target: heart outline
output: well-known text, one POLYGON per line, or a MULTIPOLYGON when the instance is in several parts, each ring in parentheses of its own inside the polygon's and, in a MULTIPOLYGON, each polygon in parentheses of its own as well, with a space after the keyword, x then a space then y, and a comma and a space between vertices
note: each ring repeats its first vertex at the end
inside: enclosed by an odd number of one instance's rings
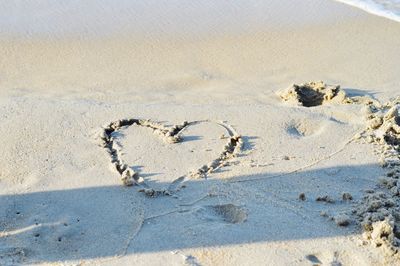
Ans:
POLYGON ((198 120, 189 122, 185 121, 182 123, 167 127, 160 123, 145 119, 140 119, 132 118, 130 119, 121 119, 110 123, 104 126, 100 134, 101 146, 105 148, 110 157, 115 170, 120 174, 122 183, 126 186, 138 185, 142 187, 139 191, 144 193, 149 196, 154 197, 161 195, 171 195, 179 191, 183 187, 181 183, 193 178, 206 178, 208 174, 224 166, 225 162, 229 159, 237 156, 241 152, 243 144, 243 139, 232 126, 222 121, 198 120), (144 179, 139 176, 139 172, 134 171, 132 167, 123 162, 120 150, 115 144, 113 135, 121 129, 134 125, 136 125, 153 129, 153 132, 162 138, 169 144, 177 143, 183 141, 181 136, 186 129, 193 125, 206 122, 213 122, 223 127, 228 132, 228 141, 219 157, 206 165, 203 165, 194 172, 181 176, 172 181, 167 189, 161 190, 154 189, 145 183, 144 179))

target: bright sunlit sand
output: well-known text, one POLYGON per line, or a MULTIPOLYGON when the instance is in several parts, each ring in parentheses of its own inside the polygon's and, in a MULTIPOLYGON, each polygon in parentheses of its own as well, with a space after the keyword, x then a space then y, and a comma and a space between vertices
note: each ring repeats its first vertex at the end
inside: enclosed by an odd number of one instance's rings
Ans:
POLYGON ((399 156, 400 134, 400 29, 396 1, 336 1, 322 0, 300 1, 285 0, 217 1, 45 1, 0 1, 0 193, 0 265, 398 265, 400 237, 400 160, 399 156))

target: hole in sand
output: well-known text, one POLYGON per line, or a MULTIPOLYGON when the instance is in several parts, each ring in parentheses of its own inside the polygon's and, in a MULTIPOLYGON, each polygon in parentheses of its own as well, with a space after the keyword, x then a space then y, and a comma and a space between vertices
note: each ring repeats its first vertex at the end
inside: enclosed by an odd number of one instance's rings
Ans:
POLYGON ((322 93, 309 87, 303 86, 297 86, 296 89, 295 89, 299 97, 299 101, 303 106, 308 107, 317 106, 322 104, 324 100, 324 93, 322 93))
POLYGON ((345 100, 346 96, 344 91, 340 91, 340 86, 328 85, 321 81, 316 82, 310 82, 298 85, 294 84, 290 87, 285 90, 277 92, 282 100, 291 102, 305 107, 309 107, 318 106, 323 104, 336 98, 339 103, 345 100))

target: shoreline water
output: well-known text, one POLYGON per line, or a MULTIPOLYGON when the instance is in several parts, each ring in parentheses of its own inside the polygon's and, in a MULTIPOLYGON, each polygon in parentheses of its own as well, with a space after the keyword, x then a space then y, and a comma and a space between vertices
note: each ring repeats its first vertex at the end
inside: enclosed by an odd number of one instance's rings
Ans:
POLYGON ((55 4, 45 0, 40 3, 27 1, 8 1, 0 2, 0 36, 14 38, 67 38, 71 37, 86 38, 106 37, 116 35, 123 35, 155 37, 164 35, 171 36, 185 35, 189 36, 204 35, 237 34, 269 30, 279 28, 283 29, 325 23, 331 23, 338 20, 345 20, 358 17, 362 14, 345 6, 351 6, 361 10, 399 22, 400 18, 400 4, 395 0, 391 1, 369 0, 364 1, 356 0, 321 1, 317 0, 306 1, 295 11, 290 8, 292 2, 288 0, 280 1, 271 0, 267 1, 254 0, 250 1, 238 1, 228 4, 205 1, 200 2, 160 1, 131 2, 123 0, 110 2, 104 1, 87 1, 83 4, 75 1, 60 1, 55 4), (308 13, 307 17, 297 15, 301 13, 308 13))
POLYGON ((383 17, 395 21, 400 22, 400 0, 388 0, 390 1, 380 0, 335 0, 361 9, 371 14, 383 17))
POLYGON ((291 10, 292 1, 288 0, 277 1, 273 0, 264 1, 256 0, 247 1, 241 0, 228 3, 224 2, 206 1, 197 2, 193 1, 132 1, 120 0, 111 2, 106 0, 96 1, 90 0, 83 3, 79 1, 59 1, 55 4, 50 0, 40 2, 22 1, 8 1, 0 2, 0 36, 21 37, 61 38, 65 37, 92 38, 119 35, 156 37, 161 36, 185 36, 232 34, 240 34, 267 30, 277 28, 291 28, 316 24, 335 22, 338 18, 343 19, 357 17, 358 14, 334 2, 327 2, 316 0, 306 1, 301 5, 297 5, 297 10, 291 10), (308 14, 308 16, 299 16, 298 13, 308 14))

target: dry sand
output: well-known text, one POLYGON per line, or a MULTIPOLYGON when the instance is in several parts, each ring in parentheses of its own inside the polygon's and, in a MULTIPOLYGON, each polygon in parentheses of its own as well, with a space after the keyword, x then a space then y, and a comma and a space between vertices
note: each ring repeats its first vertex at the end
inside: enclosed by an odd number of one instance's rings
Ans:
POLYGON ((131 35, 126 32, 94 37, 17 37, 4 34, 0 40, 0 148, 0 265, 36 264, 43 265, 353 265, 398 265, 399 257, 391 247, 396 238, 390 223, 398 223, 398 207, 396 149, 398 144, 393 127, 399 120, 390 114, 390 106, 379 105, 400 94, 400 23, 373 16, 339 3, 327 1, 280 1, 280 14, 268 14, 265 21, 270 27, 197 36, 186 34, 148 36, 144 34, 131 35), (297 101, 283 101, 276 93, 297 83, 323 79, 329 84, 339 84, 351 101, 331 101, 330 96, 308 108, 297 101), (121 119, 139 119, 140 123, 118 124, 113 132, 106 130, 121 119), (148 119, 157 124, 158 130, 142 124, 148 119), (106 147, 104 132, 112 141, 112 150, 106 147), (183 125, 188 120, 188 127, 169 130, 172 125, 183 125), (375 208, 378 217, 371 217, 369 208, 375 208), (167 141, 179 132, 179 141, 167 141), (369 107, 365 107, 365 98, 372 99, 369 107), (387 223, 372 224, 386 217, 387 223), (239 138, 241 150, 235 149, 239 138), (313 20, 308 14, 319 14, 313 20))

